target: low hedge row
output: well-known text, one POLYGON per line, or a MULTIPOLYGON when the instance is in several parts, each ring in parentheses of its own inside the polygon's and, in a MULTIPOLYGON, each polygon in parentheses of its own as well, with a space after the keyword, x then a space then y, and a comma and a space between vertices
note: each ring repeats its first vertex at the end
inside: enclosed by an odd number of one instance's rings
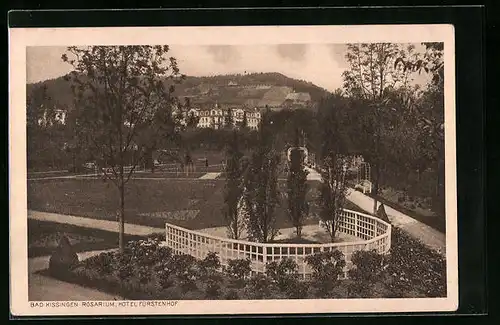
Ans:
POLYGON ((232 260, 223 268, 216 253, 209 253, 205 259, 197 260, 189 255, 174 255, 170 249, 160 246, 160 238, 129 242, 124 252, 103 253, 72 265, 66 271, 51 273, 62 280, 98 289, 130 299, 269 299, 346 298, 446 297, 446 275, 445 260, 439 255, 396 228, 393 231, 393 242, 391 254, 384 256, 378 254, 374 251, 358 251, 353 254, 352 259, 354 267, 349 273, 349 279, 340 281, 339 277, 345 264, 344 256, 340 251, 326 252, 308 256, 306 260, 314 271, 310 280, 304 281, 299 280, 298 265, 292 260, 285 259, 278 262, 268 263, 266 274, 258 274, 251 276, 250 260, 232 260))

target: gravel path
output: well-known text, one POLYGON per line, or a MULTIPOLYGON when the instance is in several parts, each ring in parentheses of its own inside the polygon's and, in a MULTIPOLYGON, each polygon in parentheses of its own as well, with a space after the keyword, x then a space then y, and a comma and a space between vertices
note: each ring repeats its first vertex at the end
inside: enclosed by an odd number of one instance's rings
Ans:
MULTIPOLYGON (((391 224, 403 230, 416 239, 420 240, 425 245, 435 250, 445 257, 446 253, 446 236, 437 230, 418 221, 386 205, 384 207, 391 224)), ((374 200, 360 192, 359 192, 349 188, 347 199, 369 213, 373 213, 374 200)))

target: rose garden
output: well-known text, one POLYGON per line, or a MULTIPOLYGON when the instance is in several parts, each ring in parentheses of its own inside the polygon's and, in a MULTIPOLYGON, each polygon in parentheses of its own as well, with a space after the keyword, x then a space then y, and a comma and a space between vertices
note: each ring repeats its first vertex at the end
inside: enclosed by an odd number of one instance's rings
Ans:
MULTIPOLYGON (((422 68, 402 54, 385 48, 351 45, 347 57, 351 65, 345 76, 345 89, 318 101, 315 111, 301 109, 276 111, 264 106, 258 130, 231 121, 231 114, 226 114, 225 127, 216 130, 198 129, 185 113, 191 103, 180 103, 175 96, 175 90, 157 82, 158 78, 182 80, 175 60, 165 60, 168 47, 97 47, 67 49, 78 59, 62 58, 76 69, 67 79, 76 97, 72 127, 28 127, 28 141, 37 141, 34 135, 46 136, 52 132, 66 138, 63 153, 76 166, 75 161, 96 161, 88 171, 28 171, 28 254, 31 260, 46 258, 49 264, 33 273, 128 299, 226 299, 402 298, 446 297, 446 253, 436 249, 421 229, 444 233, 442 174, 442 135, 439 130, 440 117, 424 111, 442 95, 441 80, 431 79, 427 92, 417 94, 406 84, 398 88, 386 86, 357 71, 355 55, 364 60, 369 53, 392 56, 391 63, 377 63, 390 71, 395 81, 422 68), (361 87, 371 82, 377 92, 363 96, 361 87), (419 108, 404 109, 410 96, 419 108), (409 228, 402 220, 412 220, 413 228, 409 228), (182 114, 172 114, 173 106, 182 114)), ((439 76, 440 70, 435 57, 427 57, 419 65, 439 76)), ((42 91, 29 102, 36 108, 50 99, 42 91)), ((439 46, 429 45, 429 52, 440 52, 439 46)))

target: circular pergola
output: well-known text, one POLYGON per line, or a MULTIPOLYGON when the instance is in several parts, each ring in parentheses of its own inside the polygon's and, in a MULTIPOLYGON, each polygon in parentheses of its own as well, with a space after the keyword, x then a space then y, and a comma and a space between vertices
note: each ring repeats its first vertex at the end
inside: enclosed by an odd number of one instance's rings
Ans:
POLYGON ((291 159, 291 152, 294 150, 298 150, 303 152, 303 158, 305 163, 308 159, 308 150, 307 148, 303 146, 298 146, 300 147, 289 147, 287 150, 287 158, 289 163, 291 159))
POLYGON ((210 251, 218 254, 222 265, 227 265, 230 259, 250 259, 252 273, 266 273, 266 262, 277 261, 286 258, 294 260, 299 267, 299 273, 302 279, 308 279, 313 272, 305 260, 306 256, 321 252, 339 250, 344 254, 346 265, 344 269, 344 277, 347 277, 348 270, 352 267, 351 256, 355 251, 364 250, 375 250, 382 255, 389 252, 391 245, 391 225, 375 217, 362 213, 344 209, 338 224, 338 231, 359 239, 349 242, 314 244, 260 243, 219 237, 166 223, 166 239, 164 246, 171 248, 175 254, 188 254, 202 260, 210 251))

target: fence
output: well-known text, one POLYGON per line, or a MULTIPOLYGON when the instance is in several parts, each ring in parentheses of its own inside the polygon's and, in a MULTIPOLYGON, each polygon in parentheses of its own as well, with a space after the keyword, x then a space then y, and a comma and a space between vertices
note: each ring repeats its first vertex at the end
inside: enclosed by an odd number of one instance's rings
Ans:
POLYGON ((252 273, 265 273, 266 262, 279 261, 284 258, 295 260, 299 267, 299 273, 303 279, 309 278, 312 271, 305 261, 306 256, 320 252, 338 250, 343 253, 346 261, 346 265, 343 276, 347 276, 347 272, 351 266, 351 255, 357 250, 375 250, 382 255, 389 251, 391 244, 391 227, 388 223, 369 215, 345 209, 338 227, 339 232, 358 237, 360 241, 319 244, 259 243, 218 237, 169 224, 166 224, 166 246, 171 248, 175 254, 188 254, 202 260, 210 251, 218 253, 222 265, 227 265, 227 261, 231 259, 250 259, 252 273))

